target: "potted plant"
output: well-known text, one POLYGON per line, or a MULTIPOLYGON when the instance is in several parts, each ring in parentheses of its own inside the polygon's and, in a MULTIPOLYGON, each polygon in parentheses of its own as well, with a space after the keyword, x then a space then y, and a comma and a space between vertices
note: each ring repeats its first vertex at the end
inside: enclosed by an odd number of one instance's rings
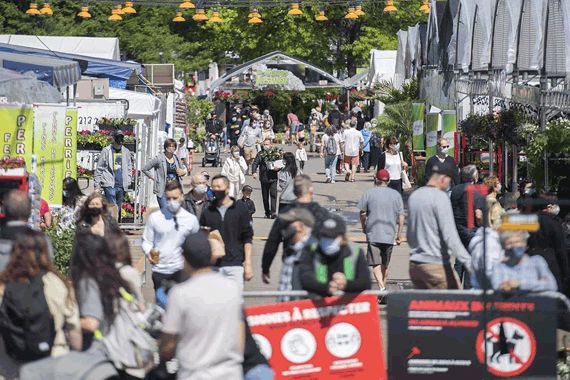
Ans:
POLYGON ((283 152, 281 148, 275 146, 271 148, 262 152, 261 151, 262 158, 266 164, 269 170, 278 170, 284 167, 282 162, 283 152))
POLYGON ((113 131, 119 129, 125 132, 133 132, 137 122, 135 119, 127 118, 110 118, 105 117, 98 119, 97 124, 100 131, 113 131))
POLYGON ((110 143, 109 135, 110 131, 92 131, 94 132, 84 130, 79 132, 77 136, 77 148, 80 150, 101 150, 110 143))

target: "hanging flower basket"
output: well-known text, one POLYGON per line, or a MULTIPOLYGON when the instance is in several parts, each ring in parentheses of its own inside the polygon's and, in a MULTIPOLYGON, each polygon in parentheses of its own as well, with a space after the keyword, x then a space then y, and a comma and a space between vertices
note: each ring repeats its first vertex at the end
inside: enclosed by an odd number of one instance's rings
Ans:
POLYGON ((129 118, 107 118, 105 117, 97 120, 97 125, 100 131, 109 131, 111 132, 116 130, 120 130, 124 132, 133 132, 137 122, 136 120, 129 118))

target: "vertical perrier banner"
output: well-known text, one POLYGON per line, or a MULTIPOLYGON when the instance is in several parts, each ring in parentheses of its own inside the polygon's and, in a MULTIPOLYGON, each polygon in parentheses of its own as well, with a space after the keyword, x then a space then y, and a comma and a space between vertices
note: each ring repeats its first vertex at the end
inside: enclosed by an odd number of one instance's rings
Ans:
POLYGON ((77 178, 77 122, 78 110, 75 108, 67 108, 66 115, 64 139, 64 152, 63 175, 64 178, 68 177, 77 178))
POLYGON ((439 119, 440 113, 433 113, 431 112, 427 114, 426 121, 426 156, 431 157, 437 153, 437 146, 436 148, 438 129, 439 119))
POLYGON ((457 129, 457 115, 455 110, 444 110, 442 118, 442 132, 443 136, 448 142, 450 146, 449 150, 448 155, 455 158, 455 133, 457 129))
POLYGON ((425 127, 424 123, 425 111, 425 103, 412 103, 412 111, 413 133, 413 141, 412 143, 414 152, 425 151, 425 127))
POLYGON ((33 119, 32 107, 21 107, 4 105, 0 107, 0 119, 2 146, 2 152, 0 158, 8 158, 21 157, 25 159, 28 171, 30 170, 32 151, 33 119))

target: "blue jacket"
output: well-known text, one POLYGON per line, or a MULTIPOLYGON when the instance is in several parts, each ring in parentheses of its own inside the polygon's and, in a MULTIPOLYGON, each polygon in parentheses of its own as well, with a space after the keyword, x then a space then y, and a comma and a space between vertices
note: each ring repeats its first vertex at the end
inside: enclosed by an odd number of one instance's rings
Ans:
POLYGON ((371 131, 365 128, 360 131, 362 136, 364 140, 363 145, 363 152, 370 152, 370 147, 371 131))

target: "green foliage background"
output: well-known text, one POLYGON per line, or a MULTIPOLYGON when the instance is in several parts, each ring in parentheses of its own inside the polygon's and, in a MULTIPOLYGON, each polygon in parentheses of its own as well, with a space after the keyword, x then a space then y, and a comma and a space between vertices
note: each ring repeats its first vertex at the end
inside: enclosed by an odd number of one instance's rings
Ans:
POLYGON ((247 24, 247 8, 221 9, 223 22, 219 24, 197 23, 191 19, 193 11, 183 13, 187 21, 183 23, 175 23, 171 21, 176 11, 174 7, 161 6, 135 5, 138 14, 124 16, 123 22, 107 22, 113 3, 89 2, 89 8, 92 18, 86 21, 76 16, 82 4, 78 1, 64 0, 51 2, 54 13, 53 17, 25 15, 29 2, 21 0, 0 0, 0 28, 2 34, 20 34, 119 37, 122 51, 126 53, 126 58, 145 63, 158 63, 160 59, 159 52, 163 52, 164 62, 175 63, 178 70, 187 71, 205 68, 210 62, 227 63, 240 63, 276 50, 280 50, 307 60, 325 70, 354 75, 357 67, 368 66, 370 49, 396 50, 397 46, 396 31, 422 21, 426 21, 427 16, 419 11, 420 1, 398 2, 399 11, 391 14, 383 13, 383 3, 365 6, 366 15, 354 21, 344 20, 345 7, 332 7, 325 9, 330 20, 320 24, 313 19, 318 10, 316 2, 306 0, 305 5, 315 4, 311 7, 303 6, 304 14, 296 17, 287 16, 287 7, 260 9, 264 23, 257 25, 247 24))

